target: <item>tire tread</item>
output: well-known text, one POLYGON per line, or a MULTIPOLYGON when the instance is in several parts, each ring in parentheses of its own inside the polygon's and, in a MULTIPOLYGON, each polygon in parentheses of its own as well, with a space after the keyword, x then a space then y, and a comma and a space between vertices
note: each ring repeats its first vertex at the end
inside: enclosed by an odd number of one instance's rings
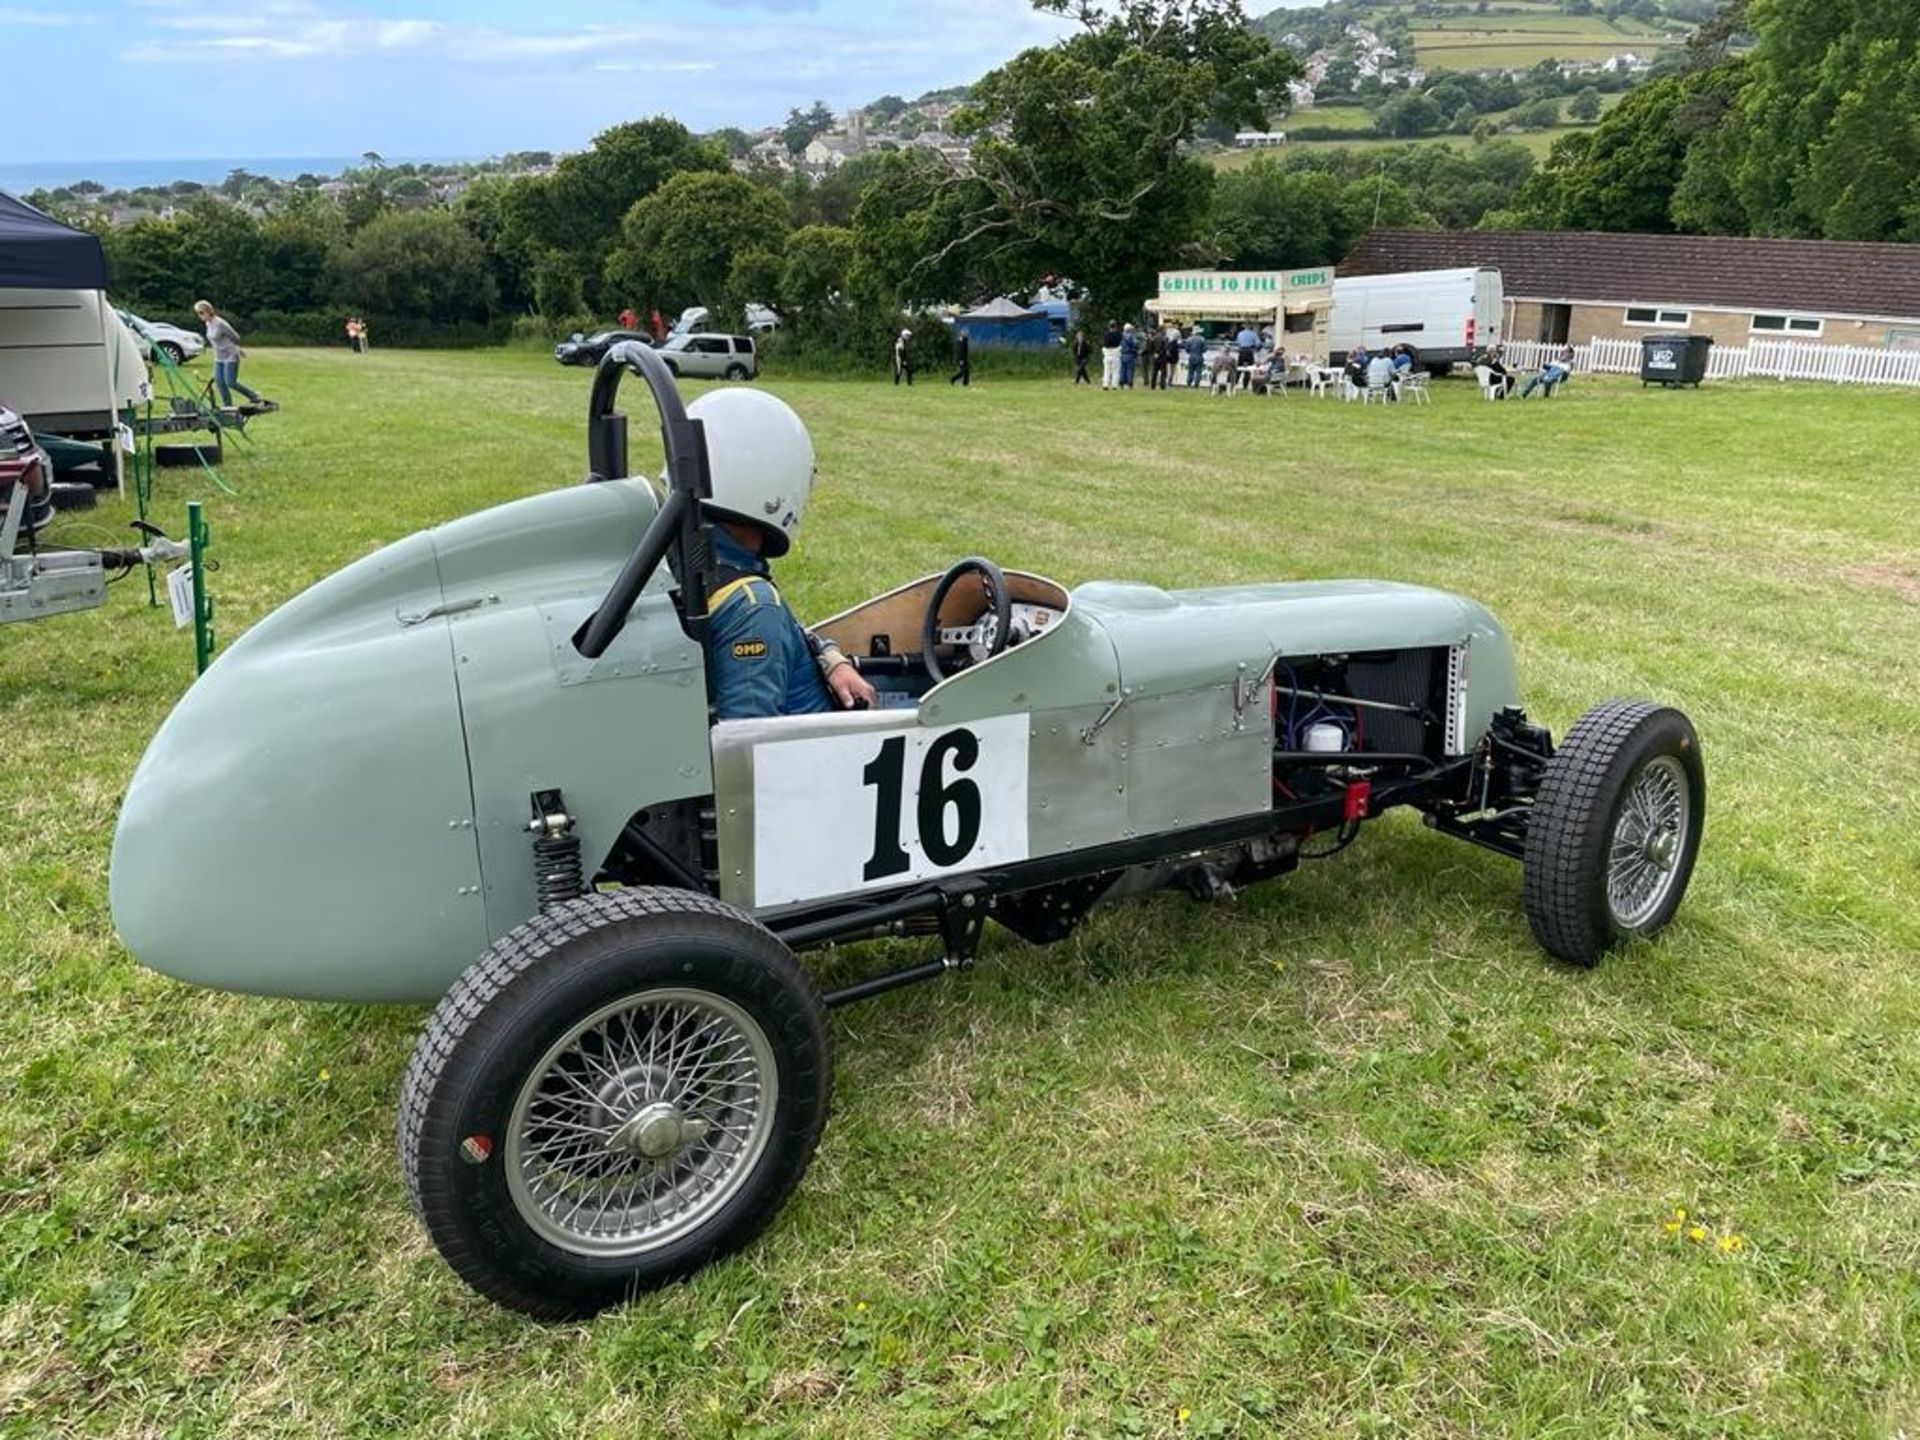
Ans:
POLYGON ((1590 894, 1593 826, 1606 824, 1616 762, 1642 728, 1668 708, 1646 700, 1608 699, 1587 710, 1567 734, 1548 765, 1531 809, 1523 865, 1523 899, 1530 926, 1538 942, 1550 953, 1573 964, 1592 966, 1615 939, 1608 924, 1597 918, 1590 894))
MULTIPOLYGON (((498 1000, 563 945, 589 939, 610 927, 640 920, 701 920, 748 926, 773 940, 772 935, 742 910, 702 893, 665 887, 637 887, 591 894, 540 912, 496 941, 456 981, 422 1025, 402 1082, 395 1135, 409 1201, 417 1216, 427 1223, 444 1258, 475 1289, 510 1308, 543 1319, 581 1318, 603 1307, 558 1298, 517 1283, 467 1246, 462 1235, 432 1226, 430 1215, 439 1198, 420 1165, 433 1103, 441 1082, 460 1047, 493 1020, 498 1000)), ((788 954, 792 970, 816 1015, 824 1015, 824 1004, 810 974, 788 954)), ((826 1119, 824 1103, 802 1141, 809 1156, 826 1119)), ((832 1075, 832 1035, 823 1027, 822 1072, 832 1075)), ((798 1171, 771 1200, 775 1211, 799 1179, 798 1171)))

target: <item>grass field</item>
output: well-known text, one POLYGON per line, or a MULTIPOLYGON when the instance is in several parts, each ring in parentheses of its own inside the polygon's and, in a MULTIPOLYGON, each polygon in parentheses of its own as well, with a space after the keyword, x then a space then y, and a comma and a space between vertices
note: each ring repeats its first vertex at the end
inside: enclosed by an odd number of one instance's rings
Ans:
MULTIPOLYGON (((1206 157, 1217 167, 1227 169, 1241 168, 1259 154, 1283 155, 1296 150, 1339 149, 1374 151, 1406 146, 1421 148, 1436 146, 1468 147, 1475 143, 1467 136, 1439 135, 1400 140, 1357 132, 1353 139, 1289 140, 1285 146, 1259 149, 1237 149, 1215 152, 1206 157)), ((1523 146, 1539 161, 1546 158, 1555 140, 1589 127, 1562 125, 1549 130, 1503 132, 1497 138, 1523 146)))
MULTIPOLYGON (((1372 115, 1364 106, 1355 104, 1315 107, 1294 111, 1287 122, 1297 128, 1330 128, 1344 133, 1333 139, 1292 139, 1277 149, 1230 149, 1213 153, 1208 157, 1217 167, 1231 169, 1242 167, 1258 154, 1284 154, 1299 150, 1332 149, 1380 150, 1397 146, 1425 147, 1438 145, 1465 148, 1476 144, 1469 135, 1437 135, 1406 139, 1381 136, 1374 132, 1372 115)), ((1544 160, 1555 141, 1571 133, 1594 127, 1575 123, 1565 123, 1546 130, 1503 130, 1497 138, 1526 147, 1538 160, 1544 160)), ((1626 92, 1601 95, 1603 112, 1612 109, 1626 92)), ((1508 122, 1516 111, 1502 111, 1490 116, 1498 122, 1508 122)))
MULTIPOLYGON (((1710 818, 1693 894, 1667 937, 1577 974, 1542 959, 1521 916, 1517 866, 1389 817, 1344 855, 1210 909, 1170 895, 1101 912, 1069 943, 1040 951, 997 933, 972 974, 836 1013, 837 1108, 814 1166, 785 1214, 750 1252, 590 1325, 536 1328, 477 1302, 438 1261, 407 1209, 391 1146, 396 1092, 420 1012, 267 1001, 192 991, 138 969, 116 942, 103 897, 115 804, 147 739, 190 678, 190 647, 130 580, 103 611, 0 631, 0 725, 10 740, 0 841, 0 1435, 21 1436, 1425 1435, 1891 1437, 1920 1425, 1920 559, 1914 550, 1913 395, 1755 382, 1672 393, 1583 378, 1552 403, 1483 405, 1469 383, 1443 382, 1426 410, 1073 390, 1062 382, 995 382, 987 355, 975 389, 769 381, 814 427, 823 478, 784 588, 812 616, 977 551, 1072 582, 1114 574, 1170 585, 1379 574, 1471 592, 1508 624, 1531 709, 1558 732, 1603 696, 1657 695, 1692 714, 1708 755, 1710 818)), ((226 638, 335 567, 420 526, 580 476, 586 377, 538 355, 258 352, 247 376, 287 405, 225 469, 231 497, 189 472, 162 473, 161 519, 207 500, 226 638)), ((97 535, 125 518, 112 504, 66 532, 97 535)))

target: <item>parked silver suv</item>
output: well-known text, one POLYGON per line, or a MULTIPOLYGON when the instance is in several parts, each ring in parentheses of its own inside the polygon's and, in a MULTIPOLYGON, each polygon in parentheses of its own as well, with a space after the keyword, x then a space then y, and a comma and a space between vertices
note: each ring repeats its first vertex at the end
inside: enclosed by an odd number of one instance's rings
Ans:
POLYGON ((757 375, 758 365, 754 340, 750 336, 702 333, 672 335, 658 347, 658 352, 674 375, 703 378, 748 379, 757 375))

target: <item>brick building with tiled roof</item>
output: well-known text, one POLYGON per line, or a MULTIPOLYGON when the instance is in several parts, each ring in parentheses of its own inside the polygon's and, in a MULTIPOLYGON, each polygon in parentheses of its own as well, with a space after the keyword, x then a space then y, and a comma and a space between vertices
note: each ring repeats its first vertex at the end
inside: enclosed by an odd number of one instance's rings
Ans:
POLYGON ((1368 235, 1336 269, 1344 277, 1485 265, 1501 269, 1507 309, 1504 331, 1510 339, 1585 342, 1595 337, 1635 339, 1660 331, 1707 334, 1723 345, 1746 345, 1751 339, 1781 339, 1857 346, 1920 349, 1920 245, 1580 232, 1377 230, 1368 235))

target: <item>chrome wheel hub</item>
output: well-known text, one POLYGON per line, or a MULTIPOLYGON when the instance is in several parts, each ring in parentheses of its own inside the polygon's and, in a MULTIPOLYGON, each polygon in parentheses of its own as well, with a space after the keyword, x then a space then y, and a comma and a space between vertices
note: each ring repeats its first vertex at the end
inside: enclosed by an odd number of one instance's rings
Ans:
POLYGON ((645 1105, 611 1133, 606 1142, 608 1149, 625 1151, 655 1161, 666 1158, 689 1140, 697 1137, 704 1127, 696 1123, 690 1124, 675 1105, 664 1101, 645 1105))
POLYGON ((1677 758, 1662 755, 1650 760, 1633 776, 1622 799, 1609 846, 1606 876, 1607 902, 1614 922, 1624 929, 1635 929, 1654 917, 1671 893, 1693 824, 1693 795, 1690 779, 1677 758))
POLYGON ((602 1008, 566 1031, 528 1072, 510 1116, 504 1161, 509 1190, 520 1216, 540 1238, 571 1252, 602 1257, 639 1255, 674 1242, 714 1216, 746 1184, 769 1141, 778 1082, 771 1044, 760 1024, 730 1000, 699 990, 667 989, 640 993, 602 1008))

